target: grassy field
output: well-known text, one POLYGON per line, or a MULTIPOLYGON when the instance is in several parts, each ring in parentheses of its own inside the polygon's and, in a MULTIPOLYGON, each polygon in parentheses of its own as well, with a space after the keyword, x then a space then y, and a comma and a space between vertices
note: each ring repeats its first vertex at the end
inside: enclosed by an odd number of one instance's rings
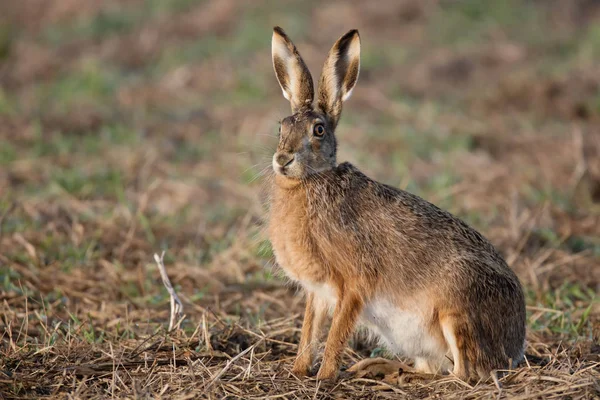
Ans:
MULTIPOLYGON (((600 128, 600 1, 586 0, 561 1, 396 0, 319 2, 207 0, 24 0, 0 4, 0 399, 19 398, 316 398, 433 398, 600 399, 600 128), (295 41, 314 74, 318 74, 329 46, 348 29, 359 28, 362 40, 362 69, 357 88, 346 106, 338 132, 341 160, 348 160, 379 181, 404 188, 456 214, 486 235, 499 249, 526 287, 528 308, 527 362, 503 378, 501 391, 492 383, 469 385, 449 376, 432 378, 402 373, 395 382, 384 382, 378 376, 344 376, 336 383, 297 378, 289 372, 297 346, 304 298, 280 276, 262 231, 265 210, 260 199, 261 176, 269 169, 279 119, 290 114, 271 67, 270 42, 273 25, 281 25, 295 41), (164 250, 167 271, 184 304, 185 317, 180 329, 168 333, 169 299, 152 256, 164 250)), ((344 367, 383 350, 356 335, 345 352, 344 367)))

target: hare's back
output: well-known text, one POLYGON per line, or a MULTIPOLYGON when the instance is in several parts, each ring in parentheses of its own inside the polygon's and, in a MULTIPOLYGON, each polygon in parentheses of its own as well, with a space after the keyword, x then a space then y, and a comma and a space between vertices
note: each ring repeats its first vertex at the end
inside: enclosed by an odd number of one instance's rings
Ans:
POLYGON ((459 218, 416 195, 370 179, 350 163, 342 163, 334 170, 332 176, 325 176, 320 183, 320 187, 315 192, 314 203, 321 203, 320 209, 315 209, 316 214, 321 212, 331 214, 324 220, 337 230, 346 230, 350 234, 356 234, 365 239, 392 239, 398 246, 418 244, 415 248, 430 251, 434 248, 440 251, 450 251, 464 257, 484 254, 501 261, 497 251, 486 238, 459 218))

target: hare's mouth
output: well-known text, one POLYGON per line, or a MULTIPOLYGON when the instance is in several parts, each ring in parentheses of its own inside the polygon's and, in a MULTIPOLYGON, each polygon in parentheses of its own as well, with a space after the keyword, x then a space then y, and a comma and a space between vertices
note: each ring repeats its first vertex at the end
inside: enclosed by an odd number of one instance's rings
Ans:
POLYGON ((273 158, 273 168, 275 172, 280 174, 286 176, 290 175, 290 169, 294 166, 296 162, 296 158, 294 154, 284 153, 276 153, 273 158))

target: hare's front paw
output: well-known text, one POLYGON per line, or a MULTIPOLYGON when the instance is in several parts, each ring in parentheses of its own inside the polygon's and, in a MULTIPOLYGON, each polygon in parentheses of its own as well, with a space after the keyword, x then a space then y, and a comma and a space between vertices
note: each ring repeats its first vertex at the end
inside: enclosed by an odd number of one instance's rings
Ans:
POLYGON ((317 375, 317 379, 320 380, 336 380, 338 376, 338 367, 333 363, 328 363, 324 362, 320 368, 317 375))
POLYGON ((306 360, 301 360, 303 359, 298 358, 294 363, 292 370, 293 374, 299 377, 304 377, 309 376, 310 372, 310 363, 306 362, 306 360))

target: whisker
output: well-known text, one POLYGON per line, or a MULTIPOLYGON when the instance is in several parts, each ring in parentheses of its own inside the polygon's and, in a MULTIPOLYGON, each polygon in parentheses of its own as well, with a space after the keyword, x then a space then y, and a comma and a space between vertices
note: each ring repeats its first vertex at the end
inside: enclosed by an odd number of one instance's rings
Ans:
POLYGON ((252 177, 250 181, 248 182, 249 184, 252 183, 265 174, 271 166, 269 165, 264 168, 252 177))
POLYGON ((267 166, 271 165, 270 164, 270 162, 260 162, 250 166, 243 171, 243 173, 245 173, 252 169, 262 165, 267 166))

